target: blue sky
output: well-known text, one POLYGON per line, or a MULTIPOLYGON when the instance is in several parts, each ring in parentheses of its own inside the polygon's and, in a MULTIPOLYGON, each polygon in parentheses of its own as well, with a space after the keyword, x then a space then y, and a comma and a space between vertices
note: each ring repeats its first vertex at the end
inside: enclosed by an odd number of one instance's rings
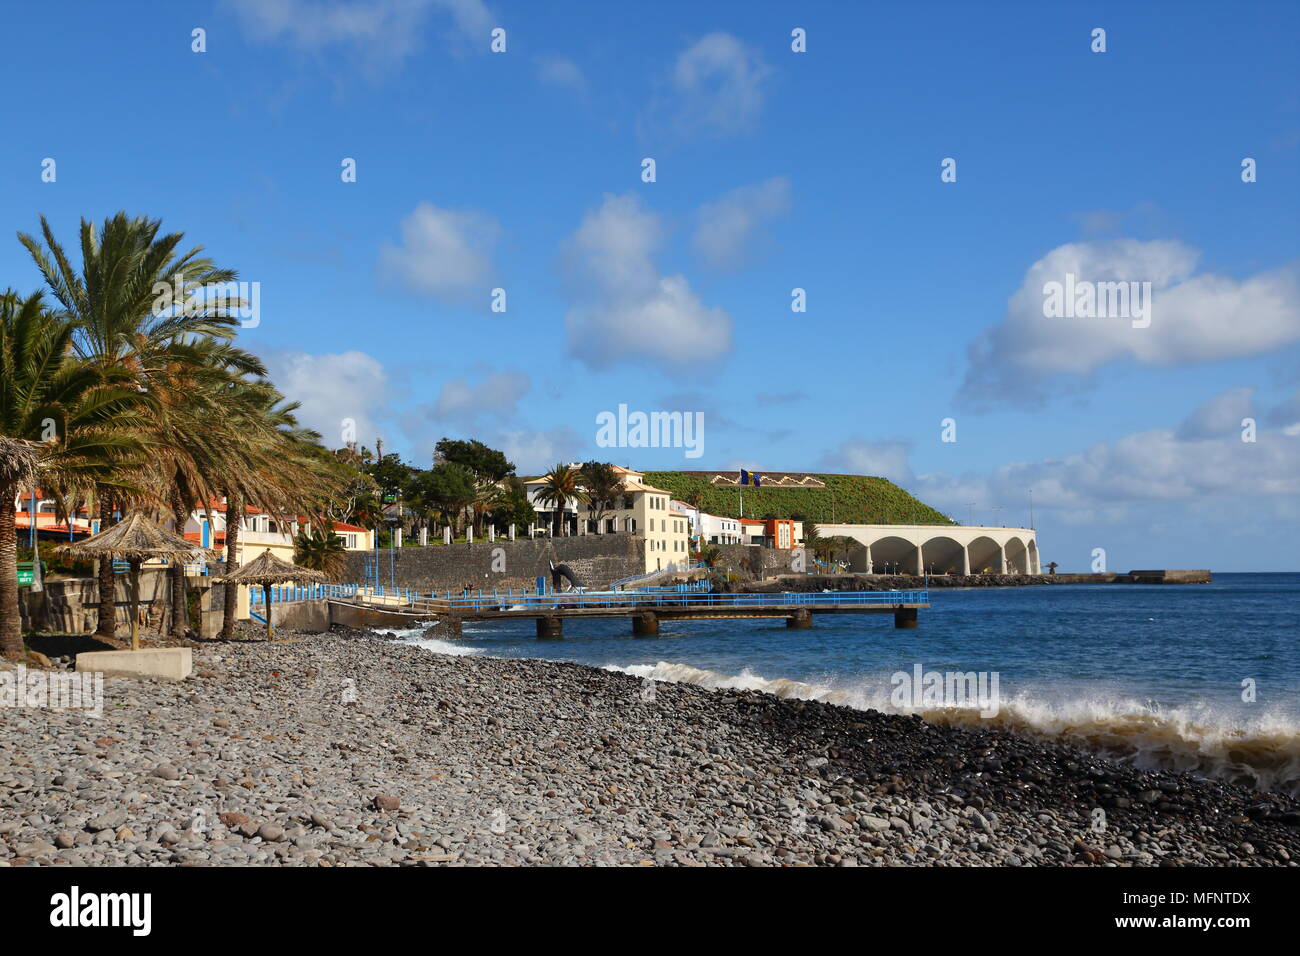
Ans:
MULTIPOLYGON (((155 216, 261 287, 261 324, 240 334, 329 442, 344 418, 422 465, 439 436, 476 436, 507 450, 523 471, 594 456, 646 468, 821 470, 884 474, 961 520, 1024 522, 1032 487, 1044 559, 1085 570, 1100 547, 1112 571, 1147 566, 1296 570, 1300 526, 1300 97, 1295 52, 1300 10, 1294 3, 1210 4, 485 3, 478 0, 230 0, 218 3, 27 4, 8 11, 0 51, 5 88, 0 221, 33 232, 42 212, 69 244, 80 219, 125 211, 155 216), (1043 316, 1042 282, 1061 273, 1154 284, 1152 323, 1043 316), (597 448, 595 416, 622 403, 634 410, 704 412, 705 451, 597 448), (806 289, 807 312, 791 312, 792 289, 806 289), (490 311, 491 289, 506 290, 506 312, 490 311), (357 182, 341 181, 342 159, 356 159, 357 182), (1242 158, 1256 160, 1257 182, 1242 182, 1242 158), (956 159, 956 182, 940 181, 943 159, 956 159), (956 442, 941 441, 942 419, 956 419, 956 442), (791 50, 792 29, 806 30, 807 52, 791 50), (1256 419, 1255 442, 1242 442, 1242 418, 1256 419), (488 49, 496 27, 505 29, 506 52, 488 49), (656 160, 656 182, 642 182, 643 158, 656 160), (191 51, 193 29, 206 30, 206 52, 191 51), (1091 51, 1095 27, 1106 30, 1106 52, 1091 51), (56 160, 56 181, 41 181, 43 159, 56 160)), ((0 242, 0 285, 34 289, 40 280, 16 241, 0 242)))

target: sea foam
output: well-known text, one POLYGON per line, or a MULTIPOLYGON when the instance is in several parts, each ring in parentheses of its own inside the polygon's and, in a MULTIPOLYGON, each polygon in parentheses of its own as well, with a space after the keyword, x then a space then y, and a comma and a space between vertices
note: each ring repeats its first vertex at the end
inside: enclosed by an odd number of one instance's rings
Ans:
POLYGON ((997 716, 984 718, 976 707, 897 707, 891 699, 889 677, 820 683, 763 677, 746 668, 736 676, 681 664, 661 661, 654 665, 606 666, 607 670, 660 681, 686 683, 714 690, 734 689, 760 691, 784 698, 820 701, 862 710, 916 714, 928 722, 965 728, 998 729, 1082 746, 1130 762, 1141 769, 1191 772, 1256 788, 1300 795, 1300 724, 1291 715, 1265 714, 1243 724, 1236 715, 1220 714, 1209 708, 1170 708, 1132 699, 1094 694, 1067 697, 1052 689, 1032 688, 1003 696, 997 716))

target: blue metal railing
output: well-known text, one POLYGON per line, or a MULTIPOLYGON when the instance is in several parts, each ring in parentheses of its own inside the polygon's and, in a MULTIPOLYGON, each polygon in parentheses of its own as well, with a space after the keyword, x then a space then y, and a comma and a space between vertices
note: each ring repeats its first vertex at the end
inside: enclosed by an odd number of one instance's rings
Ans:
MULTIPOLYGON (((272 586, 270 590, 271 603, 285 603, 310 600, 316 600, 334 597, 352 597, 358 593, 359 586, 355 584, 290 584, 272 586)), ((265 603, 264 589, 260 587, 249 587, 250 605, 261 605, 265 603)))
POLYGON ((669 568, 632 575, 611 583, 610 588, 616 590, 620 589, 626 585, 660 576, 668 573, 695 570, 708 567, 707 562, 701 562, 676 568, 669 568))
POLYGON ((893 606, 903 604, 929 604, 928 590, 755 593, 718 594, 687 591, 646 591, 548 594, 542 595, 533 592, 507 591, 446 593, 430 595, 430 599, 454 611, 470 611, 520 609, 671 607, 694 608, 754 608, 778 606, 893 606))

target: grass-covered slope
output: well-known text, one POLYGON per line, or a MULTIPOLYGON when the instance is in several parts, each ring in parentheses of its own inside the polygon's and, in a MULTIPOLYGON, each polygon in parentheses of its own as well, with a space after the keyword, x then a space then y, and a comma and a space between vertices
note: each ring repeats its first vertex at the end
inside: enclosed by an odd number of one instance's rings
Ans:
MULTIPOLYGON (((805 521, 878 524, 956 524, 950 518, 920 501, 890 481, 879 477, 851 475, 815 474, 827 484, 826 488, 744 487, 744 517, 749 518, 787 517, 805 521)), ((668 471, 651 471, 645 475, 647 483, 668 491, 677 499, 691 501, 692 491, 700 494, 699 504, 704 511, 721 516, 738 517, 740 505, 737 487, 715 486, 701 475, 668 471)))

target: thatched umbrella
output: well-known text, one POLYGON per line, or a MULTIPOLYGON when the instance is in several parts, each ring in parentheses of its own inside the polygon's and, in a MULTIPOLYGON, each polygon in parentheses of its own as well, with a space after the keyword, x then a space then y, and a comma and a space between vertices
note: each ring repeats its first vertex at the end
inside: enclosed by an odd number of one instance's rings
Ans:
POLYGON ((273 585, 283 583, 306 583, 323 582, 328 578, 325 574, 287 562, 275 556, 269 548, 253 561, 224 576, 222 580, 227 584, 260 585, 264 588, 265 600, 264 604, 267 641, 272 641, 271 604, 270 590, 273 585))
POLYGON ((0 434, 0 482, 22 486, 35 482, 39 464, 39 446, 31 442, 6 436, 0 434))
POLYGON ((215 553, 196 545, 180 535, 161 527, 139 512, 133 512, 111 527, 82 541, 63 545, 56 550, 78 556, 101 556, 126 559, 129 563, 131 576, 131 634, 132 650, 139 650, 138 619, 139 591, 139 576, 141 564, 146 559, 156 557, 176 558, 193 555, 215 557, 215 553))

